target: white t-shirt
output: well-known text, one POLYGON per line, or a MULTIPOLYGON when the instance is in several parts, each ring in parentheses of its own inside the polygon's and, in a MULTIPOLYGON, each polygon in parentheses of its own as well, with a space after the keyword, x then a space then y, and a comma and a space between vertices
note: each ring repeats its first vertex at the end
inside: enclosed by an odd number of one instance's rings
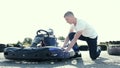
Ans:
POLYGON ((82 20, 77 19, 77 21, 76 25, 72 24, 71 27, 71 29, 75 30, 77 32, 78 31, 82 31, 82 35, 86 37, 93 38, 93 39, 97 37, 98 36, 96 32, 89 24, 82 20))

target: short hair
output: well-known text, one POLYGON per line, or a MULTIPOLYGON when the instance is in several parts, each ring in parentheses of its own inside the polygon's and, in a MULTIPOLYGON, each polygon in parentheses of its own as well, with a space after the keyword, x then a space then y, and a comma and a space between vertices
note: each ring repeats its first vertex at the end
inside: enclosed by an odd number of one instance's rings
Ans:
POLYGON ((74 16, 73 12, 69 11, 67 11, 64 15, 64 17, 69 16, 74 16))

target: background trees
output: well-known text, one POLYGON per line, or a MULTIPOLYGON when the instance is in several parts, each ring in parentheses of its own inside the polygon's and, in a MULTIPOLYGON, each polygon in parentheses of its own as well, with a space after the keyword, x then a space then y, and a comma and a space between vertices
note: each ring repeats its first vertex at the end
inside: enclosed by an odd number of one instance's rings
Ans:
POLYGON ((60 39, 63 43, 65 39, 63 36, 59 36, 58 39, 59 41, 60 39))

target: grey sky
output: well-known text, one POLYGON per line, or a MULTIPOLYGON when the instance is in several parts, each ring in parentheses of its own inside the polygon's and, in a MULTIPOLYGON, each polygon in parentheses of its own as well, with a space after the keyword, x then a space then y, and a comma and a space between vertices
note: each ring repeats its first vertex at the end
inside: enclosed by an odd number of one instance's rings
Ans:
POLYGON ((62 35, 66 36, 69 28, 69 24, 67 24, 63 17, 64 13, 69 10, 74 12, 74 13, 77 18, 81 18, 88 22, 89 23, 95 28, 98 33, 99 37, 99 41, 118 40, 120 39, 119 35, 120 35, 119 29, 120 17, 120 0, 0 0, 0 43, 14 43, 18 41, 18 40, 23 41, 23 40, 25 37, 29 37, 34 38, 35 34, 35 33, 38 29, 42 29, 53 28, 56 36, 58 36, 57 37, 62 35))

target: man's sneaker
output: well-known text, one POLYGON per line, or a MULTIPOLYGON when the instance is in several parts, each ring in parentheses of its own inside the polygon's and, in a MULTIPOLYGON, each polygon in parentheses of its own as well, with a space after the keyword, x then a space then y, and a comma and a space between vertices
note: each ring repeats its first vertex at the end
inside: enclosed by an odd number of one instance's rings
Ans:
POLYGON ((74 53, 76 54, 72 57, 70 58, 74 58, 81 57, 81 53, 77 54, 79 53, 74 53))
POLYGON ((97 46, 97 51, 100 55, 101 51, 101 47, 99 46, 97 46))

